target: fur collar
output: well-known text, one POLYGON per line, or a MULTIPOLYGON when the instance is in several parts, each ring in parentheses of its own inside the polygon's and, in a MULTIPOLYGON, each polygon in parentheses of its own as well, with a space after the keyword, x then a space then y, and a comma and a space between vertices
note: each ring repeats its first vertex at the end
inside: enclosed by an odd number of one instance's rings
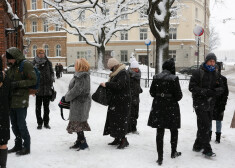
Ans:
POLYGON ((109 81, 115 76, 122 70, 126 68, 127 67, 123 64, 119 64, 118 68, 114 71, 115 72, 110 73, 109 78, 110 76, 109 81))

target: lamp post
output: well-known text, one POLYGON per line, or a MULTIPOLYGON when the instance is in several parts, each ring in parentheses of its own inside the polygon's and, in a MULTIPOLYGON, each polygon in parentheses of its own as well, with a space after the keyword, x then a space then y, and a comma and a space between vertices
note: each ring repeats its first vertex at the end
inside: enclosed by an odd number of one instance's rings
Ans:
POLYGON ((147 83, 147 87, 149 87, 149 45, 151 45, 151 41, 148 39, 145 40, 145 44, 147 47, 147 74, 148 78, 147 83))
POLYGON ((9 33, 11 33, 15 32, 16 34, 16 46, 17 48, 18 38, 17 39, 18 34, 17 29, 19 26, 20 19, 16 16, 18 15, 16 15, 12 18, 12 22, 14 29, 8 28, 5 29, 5 36, 7 37, 9 33))

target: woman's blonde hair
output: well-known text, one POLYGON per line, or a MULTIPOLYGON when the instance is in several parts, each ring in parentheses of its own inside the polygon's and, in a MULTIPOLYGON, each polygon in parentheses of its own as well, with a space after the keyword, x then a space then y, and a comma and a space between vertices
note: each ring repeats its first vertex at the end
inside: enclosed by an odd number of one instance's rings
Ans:
POLYGON ((88 62, 85 58, 79 58, 81 59, 77 59, 75 62, 75 71, 78 72, 85 71, 89 71, 90 70, 90 66, 88 62))

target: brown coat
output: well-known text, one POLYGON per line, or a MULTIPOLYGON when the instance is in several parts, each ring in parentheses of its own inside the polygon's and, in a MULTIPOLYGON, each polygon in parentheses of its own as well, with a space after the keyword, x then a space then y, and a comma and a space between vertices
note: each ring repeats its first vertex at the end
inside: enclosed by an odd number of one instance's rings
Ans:
POLYGON ((235 128, 235 112, 234 110, 234 114, 232 119, 230 128, 235 128))

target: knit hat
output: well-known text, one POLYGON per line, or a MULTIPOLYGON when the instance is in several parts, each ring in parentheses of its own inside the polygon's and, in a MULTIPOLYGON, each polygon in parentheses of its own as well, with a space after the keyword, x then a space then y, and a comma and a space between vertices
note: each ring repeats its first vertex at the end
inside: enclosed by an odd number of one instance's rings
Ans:
POLYGON ((171 72, 171 73, 175 75, 175 63, 173 58, 171 58, 167 60, 163 63, 162 68, 163 70, 167 70, 171 72))
POLYGON ((15 59, 10 53, 6 51, 6 58, 9 59, 15 59))
POLYGON ((130 65, 130 68, 139 68, 139 63, 136 61, 132 61, 130 65))
POLYGON ((133 63, 131 62, 136 61, 136 58, 134 57, 130 57, 129 63, 133 63))
POLYGON ((206 56, 205 61, 206 64, 209 60, 215 60, 216 63, 217 60, 216 55, 214 53, 210 53, 206 56))
POLYGON ((39 55, 39 53, 41 53, 45 54, 45 52, 43 48, 39 48, 36 50, 36 54, 39 55))
POLYGON ((107 65, 109 69, 111 69, 115 66, 119 64, 119 61, 114 58, 110 58, 108 61, 107 65))

